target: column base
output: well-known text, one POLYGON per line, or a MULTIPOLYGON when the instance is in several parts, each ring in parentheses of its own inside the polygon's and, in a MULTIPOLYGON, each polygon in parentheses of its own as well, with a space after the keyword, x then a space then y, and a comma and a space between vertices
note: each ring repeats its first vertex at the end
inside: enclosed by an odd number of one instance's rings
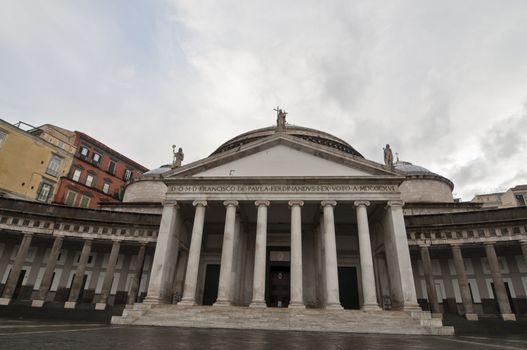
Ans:
POLYGON ((0 305, 9 305, 11 301, 11 298, 2 298, 4 297, 0 298, 0 305))
POLYGON ((107 305, 106 303, 96 303, 95 308, 95 310, 105 310, 107 305))
POLYGON ((77 302, 67 301, 66 303, 65 301, 64 308, 69 309, 74 309, 76 306, 77 302))
POLYGON ((330 310, 343 310, 343 308, 340 303, 329 303, 325 305, 325 309, 330 310))
POLYGON ((402 310, 405 311, 422 311, 422 308, 417 304, 409 304, 411 305, 406 305, 402 307, 402 310))
POLYGON ((223 307, 232 306, 232 302, 231 302, 227 300, 218 300, 211 306, 216 307, 223 307))
POLYGON ((194 306, 198 304, 192 299, 183 299, 177 303, 177 305, 182 306, 194 306))
POLYGON ((249 307, 254 308, 266 308, 267 306, 265 302, 266 301, 253 301, 249 306, 249 307))
POLYGON ((466 320, 473 321, 477 321, 478 319, 478 315, 474 313, 466 313, 465 316, 466 320))
POLYGON ((165 304, 164 299, 160 297, 152 297, 146 296, 142 303, 147 304, 153 305, 156 304, 165 304))
POLYGON ((434 318, 442 319, 443 318, 443 314, 441 313, 431 313, 431 317, 434 318))
POLYGON ((305 304, 304 304, 300 302, 290 302, 290 304, 288 306, 289 309, 304 309, 306 308, 305 304))
POLYGON ((33 300, 31 305, 32 307, 36 307, 38 308, 43 307, 43 306, 45 302, 44 300, 33 300))
POLYGON ((361 306, 361 310, 364 311, 381 311, 382 309, 376 304, 365 304, 361 306))
POLYGON ((506 321, 516 321, 516 317, 515 314, 501 314, 503 320, 506 321))

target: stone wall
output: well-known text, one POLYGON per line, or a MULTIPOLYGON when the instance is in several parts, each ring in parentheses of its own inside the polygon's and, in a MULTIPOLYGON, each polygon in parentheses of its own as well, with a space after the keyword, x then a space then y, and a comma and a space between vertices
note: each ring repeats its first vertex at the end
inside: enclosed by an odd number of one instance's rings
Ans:
POLYGON ((160 180, 139 180, 139 181, 129 184, 126 188, 123 200, 123 202, 156 202, 161 203, 165 198, 167 190, 167 186, 160 180))

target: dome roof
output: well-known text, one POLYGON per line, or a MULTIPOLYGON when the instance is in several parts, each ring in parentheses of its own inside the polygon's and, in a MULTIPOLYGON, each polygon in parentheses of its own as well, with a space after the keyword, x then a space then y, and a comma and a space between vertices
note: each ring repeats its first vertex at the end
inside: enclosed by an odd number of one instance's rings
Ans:
POLYGON ((428 178, 432 177, 447 183, 453 190, 454 184, 448 179, 425 168, 421 166, 415 165, 409 162, 403 161, 397 161, 394 165, 395 169, 405 173, 409 177, 419 178, 418 177, 428 178))
MULTIPOLYGON (((323 145, 334 148, 361 158, 364 158, 359 152, 346 142, 330 134, 314 129, 293 125, 287 124, 285 131, 286 134, 306 140, 314 143, 323 145)), ((275 126, 268 127, 254 130, 239 135, 231 139, 223 144, 215 151, 210 155, 215 155, 241 146, 275 134, 277 130, 275 126)))
POLYGON ((142 174, 142 177, 154 177, 162 174, 172 169, 171 168, 169 165, 163 165, 158 168, 153 169, 142 174))

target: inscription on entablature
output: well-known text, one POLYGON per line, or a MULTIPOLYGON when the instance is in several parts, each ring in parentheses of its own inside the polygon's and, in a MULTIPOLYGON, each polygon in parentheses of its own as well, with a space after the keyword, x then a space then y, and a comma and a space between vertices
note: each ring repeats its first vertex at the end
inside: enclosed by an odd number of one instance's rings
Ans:
POLYGON ((175 185, 170 187, 170 192, 185 193, 338 193, 373 192, 377 193, 398 192, 398 187, 395 185, 363 185, 341 184, 315 185, 247 185, 229 184, 227 185, 175 185))

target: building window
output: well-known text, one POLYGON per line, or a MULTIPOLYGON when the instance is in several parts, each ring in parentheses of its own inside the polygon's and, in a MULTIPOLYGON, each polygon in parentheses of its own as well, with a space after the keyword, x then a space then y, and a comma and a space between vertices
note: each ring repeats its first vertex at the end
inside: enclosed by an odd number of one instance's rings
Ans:
POLYGON ((93 156, 92 160, 93 164, 98 166, 100 164, 102 156, 99 154, 94 152, 93 155, 93 156))
POLYGON ((125 181, 129 181, 132 175, 132 171, 129 169, 125 169, 124 175, 123 178, 125 181))
POLYGON ((112 160, 110 160, 108 166, 108 171, 109 173, 113 174, 115 173, 116 163, 112 160))
POLYGON ((525 206, 526 204, 525 200, 523 195, 519 194, 517 194, 515 195, 518 205, 521 206, 525 206))
POLYGON ((48 174, 53 176, 57 176, 59 172, 61 162, 61 158, 55 155, 53 155, 48 164, 48 166, 46 172, 48 174))
POLYGON ((89 154, 89 149, 87 147, 83 146, 81 146, 80 150, 79 154, 80 153, 81 158, 86 159, 87 159, 87 158, 89 154))
POLYGON ((71 206, 73 206, 76 200, 77 192, 72 190, 68 190, 68 192, 65 200, 65 204, 71 206))
POLYGON ((88 174, 86 178, 85 185, 89 187, 91 187, 93 183, 94 177, 92 174, 88 174))
POLYGON ((89 205, 90 201, 90 197, 84 194, 83 194, 81 198, 79 206, 82 208, 87 208, 89 205))
POLYGON ((4 131, 0 130, 0 147, 2 146, 6 138, 6 133, 4 131))
POLYGON ((80 169, 75 169, 73 173, 72 179, 77 182, 79 182, 80 181, 81 171, 80 169))
POLYGON ((40 187, 40 189, 37 198, 38 201, 47 202, 48 199, 51 193, 52 187, 50 184, 46 183, 42 183, 40 187))
POLYGON ((108 194, 110 188, 110 184, 109 182, 105 182, 103 185, 102 191, 106 194, 108 194))

